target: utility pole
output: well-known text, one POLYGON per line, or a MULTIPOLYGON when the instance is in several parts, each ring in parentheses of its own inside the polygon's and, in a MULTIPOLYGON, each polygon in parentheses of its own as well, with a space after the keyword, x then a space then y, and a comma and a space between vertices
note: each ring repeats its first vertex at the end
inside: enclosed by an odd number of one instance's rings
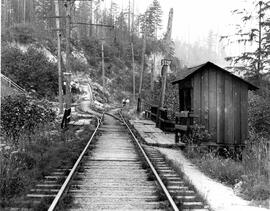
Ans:
POLYGON ((90 2, 90 14, 89 25, 90 23, 89 32, 89 37, 92 37, 93 31, 93 26, 90 24, 92 24, 93 10, 92 0, 90 2))
POLYGON ((142 84, 143 80, 144 64, 145 51, 146 47, 146 37, 147 35, 146 30, 148 29, 145 29, 143 36, 143 42, 142 55, 141 66, 140 79, 139 90, 138 97, 137 108, 137 112, 140 112, 141 110, 141 100, 142 84))
POLYGON ((130 0, 129 0, 128 13, 128 30, 129 36, 131 31, 130 29, 131 15, 131 9, 130 0))
POLYGON ((103 90, 105 90, 105 74, 104 59, 104 39, 102 39, 101 44, 101 48, 102 62, 102 78, 103 90))
MULTIPOLYGON (((159 107, 157 113, 157 117, 156 126, 159 127, 160 127, 160 119, 159 121, 160 113, 160 108, 163 108, 164 106, 166 89, 167 79, 167 69, 171 62, 172 61, 167 58, 170 57, 169 51, 168 48, 165 56, 165 57, 166 58, 161 61, 162 68, 161 72, 162 80, 162 85, 160 97, 160 102, 159 107)), ((172 24, 173 14, 173 10, 171 7, 169 14, 168 24, 167 27, 167 31, 165 35, 165 40, 167 47, 169 48, 170 43, 171 39, 172 24)))
POLYGON ((133 42, 132 40, 131 45, 132 63, 132 68, 133 82, 133 100, 134 104, 136 100, 135 97, 136 99, 136 94, 135 79, 135 68, 134 53, 134 49, 133 42))
MULTIPOLYGON (((64 113, 63 112, 63 101, 62 84, 62 76, 61 59, 61 37, 60 26, 60 22, 59 18, 56 18, 57 37, 57 43, 58 61, 58 83, 59 101, 59 106, 60 114, 64 113)), ((58 16, 60 15, 59 8, 59 0, 55 0, 55 15, 58 16)))
POLYGON ((71 2, 70 0, 66 0, 65 4, 66 8, 66 73, 64 73, 64 74, 66 81, 66 110, 72 109, 71 108, 71 93, 70 86, 71 78, 71 74, 70 55, 70 43, 71 25, 71 2))
POLYGON ((24 23, 25 25, 26 21, 26 0, 23 0, 23 14, 24 18, 23 16, 24 23))
POLYGON ((163 108, 164 107, 165 95, 166 90, 167 76, 167 69, 170 64, 171 60, 165 59, 164 59, 161 61, 162 65, 161 75, 162 77, 162 82, 161 95, 160 104, 160 108, 163 108))
POLYGON ((134 31, 134 3, 135 5, 134 1, 136 0, 133 0, 132 9, 132 17, 131 32, 131 49, 132 63, 132 67, 133 83, 133 101, 134 105, 136 101, 136 88, 135 73, 135 68, 134 53, 133 37, 134 31))
POLYGON ((155 61, 155 55, 154 57, 151 68, 151 79, 150 84, 151 96, 153 94, 154 88, 154 75, 155 61))
MULTIPOLYGON (((164 60, 162 62, 162 85, 161 94, 160 105, 158 105, 162 108, 164 105, 165 94, 166 88, 167 73, 167 69, 170 63, 170 60, 168 60, 169 55, 170 56, 168 52, 164 60)), ((169 14, 168 24, 167 27, 167 32, 165 36, 165 43, 166 41, 168 46, 171 40, 172 24, 173 14, 173 10, 171 7, 169 14)))

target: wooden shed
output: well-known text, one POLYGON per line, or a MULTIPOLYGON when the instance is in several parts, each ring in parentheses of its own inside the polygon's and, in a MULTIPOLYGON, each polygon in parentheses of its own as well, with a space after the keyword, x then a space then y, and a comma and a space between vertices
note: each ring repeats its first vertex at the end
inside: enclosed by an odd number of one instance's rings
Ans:
POLYGON ((258 88, 241 78, 210 62, 208 62, 201 65, 187 69, 186 71, 181 72, 177 79, 171 83, 174 84, 178 84, 179 90, 179 103, 180 111, 193 111, 198 117, 193 121, 196 123, 204 126, 212 135, 213 141, 218 144, 235 145, 242 145, 248 134, 248 90, 256 90, 258 88))

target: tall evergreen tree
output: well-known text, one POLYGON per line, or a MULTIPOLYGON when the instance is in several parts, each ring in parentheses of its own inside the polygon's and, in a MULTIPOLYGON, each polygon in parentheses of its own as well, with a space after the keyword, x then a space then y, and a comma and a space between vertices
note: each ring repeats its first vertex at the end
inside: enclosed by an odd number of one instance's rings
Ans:
POLYGON ((234 10, 233 13, 236 14, 241 15, 242 23, 241 25, 238 25, 238 29, 233 37, 226 36, 222 36, 222 39, 227 39, 231 40, 236 38, 237 42, 246 45, 248 44, 254 47, 253 51, 249 46, 248 50, 242 53, 238 56, 227 57, 226 59, 231 62, 232 67, 234 71, 240 73, 246 77, 251 79, 255 83, 259 86, 262 78, 265 74, 270 74, 269 68, 270 62, 269 57, 270 43, 270 17, 269 13, 270 9, 270 1, 256 1, 252 6, 252 11, 248 11, 248 8, 234 10), (253 22, 258 23, 252 27, 248 27, 246 26, 253 22))

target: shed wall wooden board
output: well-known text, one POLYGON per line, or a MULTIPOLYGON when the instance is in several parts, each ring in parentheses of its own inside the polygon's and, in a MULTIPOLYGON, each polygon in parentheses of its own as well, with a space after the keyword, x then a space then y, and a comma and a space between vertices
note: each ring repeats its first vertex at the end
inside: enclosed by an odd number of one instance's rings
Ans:
POLYGON ((241 119, 241 143, 244 143, 245 140, 248 136, 248 86, 244 83, 242 81, 241 86, 241 119))
POLYGON ((194 75, 193 82, 193 102, 194 113, 200 117, 196 119, 195 118, 196 123, 201 124, 201 75, 202 74, 198 73, 194 75))
POLYGON ((209 85, 208 74, 208 70, 204 70, 202 73, 202 122, 206 129, 208 130, 209 128, 208 114, 209 108, 208 109, 209 104, 208 99, 209 99, 208 94, 209 96, 209 85))
MULTIPOLYGON (((192 108, 195 114, 199 116, 196 122, 205 126, 205 129, 209 130, 216 139, 216 142, 221 144, 243 144, 248 135, 248 94, 249 84, 223 71, 209 67, 213 69, 207 69, 205 68, 197 72, 185 80, 192 86, 191 93, 190 92, 192 108)), ((182 88, 188 88, 189 86, 184 87, 182 82, 182 88)), ((181 92, 179 92, 180 96, 181 92)))
POLYGON ((225 120, 224 114, 225 100, 225 75, 221 72, 217 72, 217 143, 224 143, 224 138, 225 120))
POLYGON ((225 143, 233 144, 234 137, 233 134, 234 127, 233 108, 232 109, 233 104, 232 100, 233 98, 233 85, 231 76, 226 74, 225 77, 225 143))
POLYGON ((182 93, 180 87, 180 83, 178 84, 179 98, 179 111, 181 111, 181 107, 182 103, 181 105, 182 102, 181 101, 183 97, 182 95, 181 97, 182 93))
POLYGON ((216 140, 217 136, 217 98, 217 82, 216 71, 213 69, 209 69, 209 100, 208 98, 209 106, 209 131, 211 134, 213 139, 216 140))
POLYGON ((234 128, 234 144, 240 144, 241 132, 241 113, 240 109, 241 97, 241 85, 238 80, 237 82, 234 78, 233 81, 233 106, 234 128))

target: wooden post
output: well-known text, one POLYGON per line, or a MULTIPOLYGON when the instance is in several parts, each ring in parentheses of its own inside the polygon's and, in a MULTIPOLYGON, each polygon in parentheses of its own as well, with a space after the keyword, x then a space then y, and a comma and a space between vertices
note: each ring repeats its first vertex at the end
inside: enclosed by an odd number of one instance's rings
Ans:
POLYGON ((8 10, 7 1, 8 0, 4 0, 3 3, 3 7, 1 11, 2 11, 3 17, 2 15, 3 19, 2 31, 5 31, 7 21, 8 17, 7 19, 8 13, 7 8, 8 10))
POLYGON ((154 59, 152 63, 151 70, 151 83, 150 81, 151 85, 150 83, 151 94, 152 96, 154 89, 154 77, 155 63, 155 57, 154 55, 154 59))
POLYGON ((164 59, 160 62, 162 62, 162 68, 161 72, 162 80, 162 85, 160 98, 160 102, 159 107, 157 112, 156 127, 160 127, 160 123, 159 119, 160 115, 160 108, 163 108, 164 107, 165 97, 166 88, 167 76, 167 69, 170 64, 171 60, 168 60, 164 59))
POLYGON ((135 97, 136 93, 136 88, 135 84, 136 86, 135 81, 135 66, 134 57, 134 53, 133 42, 131 42, 131 47, 132 61, 132 67, 133 81, 133 101, 135 104, 136 98, 135 100, 136 95, 135 97))
POLYGON ((102 61, 102 78, 103 90, 105 90, 105 75, 104 60, 104 41, 103 39, 101 43, 101 47, 102 61))
MULTIPOLYGON (((63 112, 63 101, 62 84, 62 76, 61 59, 61 39, 60 26, 60 22, 59 18, 56 18, 57 37, 57 43, 58 61, 58 83, 59 101, 59 106, 60 114, 64 113, 63 112)), ((55 3, 55 15, 58 16, 60 15, 59 10, 59 0, 56 0, 55 3)))
POLYGON ((141 110, 141 98, 142 86, 143 78, 144 64, 144 60, 146 45, 146 32, 145 30, 143 37, 143 45, 142 52, 141 67, 140 77, 139 92, 138 97, 137 108, 137 112, 140 112, 141 110))
POLYGON ((166 87, 167 75, 167 71, 168 65, 163 65, 161 72, 162 70, 162 83, 161 94, 160 103, 160 107, 163 108, 164 106, 165 97, 166 87))
MULTIPOLYGON (((267 156, 266 154, 267 158, 266 158, 268 165, 268 188, 270 185, 270 141, 267 141, 266 144, 267 156)), ((270 208, 270 197, 268 200, 268 208, 270 208)))
MULTIPOLYGON (((70 41, 71 23, 71 5, 70 1, 66 1, 66 70, 69 75, 71 74, 70 56, 70 41)), ((70 81, 71 77, 66 77, 66 109, 70 109, 71 107, 71 98, 70 81)))
POLYGON ((90 4, 89 8, 90 6, 90 13, 89 24, 90 22, 89 29, 89 37, 92 37, 93 32, 93 28, 92 23, 93 23, 92 19, 93 15, 93 11, 92 0, 88 3, 90 4))
MULTIPOLYGON (((162 68, 162 87, 161 92, 160 105, 161 109, 164 105, 164 102, 166 89, 167 71, 168 65, 170 65, 171 60, 165 59, 163 59, 162 62, 163 67, 162 68)), ((173 9, 171 8, 169 13, 169 17, 168 21, 167 30, 165 37, 165 42, 166 40, 167 44, 169 43, 171 39, 172 25, 173 13, 173 9)), ((168 58, 170 56, 168 52, 165 58, 168 58)), ((159 111, 157 117, 158 119, 159 117, 159 111)))
POLYGON ((130 1, 131 0, 129 0, 128 9, 128 27, 129 39, 130 37, 130 32, 131 32, 130 28, 131 16, 130 18, 131 14, 130 1))
POLYGON ((133 102, 135 105, 136 99, 136 88, 135 73, 135 68, 134 53, 133 37, 134 31, 134 3, 135 5, 134 1, 136 0, 133 0, 132 5, 132 17, 131 32, 131 42, 132 64, 133 80, 133 102))
POLYGON ((26 0, 23 0, 23 15, 24 25, 26 22, 26 0))

